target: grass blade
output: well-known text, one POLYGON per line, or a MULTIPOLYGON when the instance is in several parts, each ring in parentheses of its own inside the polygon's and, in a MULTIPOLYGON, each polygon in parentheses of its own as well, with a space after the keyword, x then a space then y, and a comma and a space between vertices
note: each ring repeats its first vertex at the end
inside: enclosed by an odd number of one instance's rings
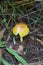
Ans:
POLYGON ((3 58, 2 57, 1 62, 5 65, 12 65, 10 64, 3 58))
POLYGON ((13 55, 14 55, 14 57, 24 65, 28 65, 28 63, 20 56, 13 50, 10 48, 6 48, 7 51, 13 55))

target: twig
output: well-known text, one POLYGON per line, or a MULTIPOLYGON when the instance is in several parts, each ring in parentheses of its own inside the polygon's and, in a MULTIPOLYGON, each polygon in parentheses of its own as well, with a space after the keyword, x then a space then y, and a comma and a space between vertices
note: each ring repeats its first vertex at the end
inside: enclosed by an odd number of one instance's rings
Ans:
MULTIPOLYGON (((43 41, 39 40, 41 39, 36 38, 36 39, 39 43, 40 44, 43 46, 43 41)), ((31 38, 32 39, 34 40, 34 37, 32 35, 31 38)))
MULTIPOLYGON (((26 15, 30 15, 37 12, 38 11, 39 11, 43 10, 43 9, 39 9, 39 10, 34 11, 24 15, 18 18, 18 19, 28 16, 26 15)), ((13 14, 0 14, 1 15, 15 15, 13 14)), ((17 13, 17 15, 18 15, 18 14, 17 13)))
POLYGON ((28 13, 30 14, 26 14, 18 18, 19 19, 27 16, 37 12, 38 11, 39 11, 43 10, 43 9, 40 9, 35 11, 28 13))

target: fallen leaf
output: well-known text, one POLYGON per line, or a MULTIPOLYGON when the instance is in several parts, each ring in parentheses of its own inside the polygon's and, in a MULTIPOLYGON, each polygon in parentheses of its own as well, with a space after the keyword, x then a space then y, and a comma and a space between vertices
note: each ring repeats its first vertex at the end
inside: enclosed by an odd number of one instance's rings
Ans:
POLYGON ((4 38, 3 37, 4 31, 5 33, 5 28, 1 30, 0 33, 0 39, 4 38))
POLYGON ((23 46, 21 44, 17 50, 18 52, 19 50, 19 52, 23 50, 23 46))

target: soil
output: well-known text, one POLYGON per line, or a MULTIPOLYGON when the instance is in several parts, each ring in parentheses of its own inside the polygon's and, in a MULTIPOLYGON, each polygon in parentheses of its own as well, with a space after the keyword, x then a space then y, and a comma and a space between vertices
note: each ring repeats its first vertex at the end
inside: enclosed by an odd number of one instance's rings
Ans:
MULTIPOLYGON (((14 36, 12 32, 12 29, 14 25, 16 24, 15 21, 13 20, 14 19, 13 16, 9 16, 9 18, 8 18, 8 15, 6 15, 6 17, 8 19, 7 22, 9 22, 8 28, 7 27, 4 33, 3 36, 1 40, 2 40, 4 45, 6 45, 8 47, 12 48, 13 50, 15 50, 19 55, 22 56, 28 63, 34 63, 35 62, 43 61, 43 45, 42 44, 43 44, 43 22, 42 21, 43 21, 43 17, 42 17, 42 19, 40 20, 41 21, 35 24, 30 24, 33 21, 29 18, 29 21, 27 20, 27 17, 25 17, 19 20, 23 20, 21 22, 23 22, 24 23, 25 22, 30 27, 30 33, 27 36, 23 38, 24 40, 21 44, 19 35, 18 36, 14 36), (13 39, 15 37, 15 44, 14 44, 14 40, 13 39), (40 39, 40 43, 39 40, 37 40, 37 38, 40 39), (42 44, 41 44, 41 41, 42 41, 42 44), (10 22, 9 19, 10 19, 10 22), (37 30, 35 31, 35 30, 37 30), (10 18, 11 18, 11 19, 10 18), (26 22, 27 21, 27 22, 26 22)), ((10 54, 5 50, 5 48, 2 48, 3 56, 11 65, 19 65, 20 63, 19 61, 18 62, 16 58, 13 57, 11 54, 10 54)), ((35 12, 35 13, 29 15, 29 17, 30 17, 32 18, 35 19, 36 17, 38 17, 38 15, 40 11, 39 12, 35 12)), ((6 27, 6 24, 2 22, 0 23, 0 32, 4 28, 6 27)), ((0 19, 3 19, 3 16, 0 16, 0 19)), ((41 16, 39 16, 39 18, 41 18, 41 16)), ((43 16, 42 14, 42 12, 40 13, 43 16)), ((18 19, 21 17, 18 17, 18 19)), ((21 15, 22 18, 22 15, 21 15)), ((34 11, 34 9, 33 10, 34 11)), ((3 64, 2 64, 3 65, 3 64)), ((21 65, 22 65, 22 64, 21 65)))

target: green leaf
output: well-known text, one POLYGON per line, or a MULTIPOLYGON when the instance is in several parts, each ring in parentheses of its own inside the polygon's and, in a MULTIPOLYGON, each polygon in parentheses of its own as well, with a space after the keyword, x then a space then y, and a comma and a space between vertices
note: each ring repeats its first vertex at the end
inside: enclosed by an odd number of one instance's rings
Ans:
POLYGON ((28 65, 28 63, 20 56, 12 49, 10 48, 6 48, 7 51, 13 55, 14 55, 14 57, 24 65, 28 65))
POLYGON ((1 47, 3 43, 2 42, 0 38, 0 45, 1 47))
POLYGON ((16 21, 17 16, 15 7, 13 10, 14 18, 16 21))
POLYGON ((1 62, 5 65, 12 65, 10 64, 3 58, 2 57, 1 62))
POLYGON ((2 21, 3 21, 4 24, 5 22, 6 28, 8 26, 7 19, 5 17, 2 21))
POLYGON ((3 45, 3 43, 0 38, 0 48, 5 47, 7 46, 3 45))
POLYGON ((3 20, 6 24, 6 18, 5 18, 3 20))

